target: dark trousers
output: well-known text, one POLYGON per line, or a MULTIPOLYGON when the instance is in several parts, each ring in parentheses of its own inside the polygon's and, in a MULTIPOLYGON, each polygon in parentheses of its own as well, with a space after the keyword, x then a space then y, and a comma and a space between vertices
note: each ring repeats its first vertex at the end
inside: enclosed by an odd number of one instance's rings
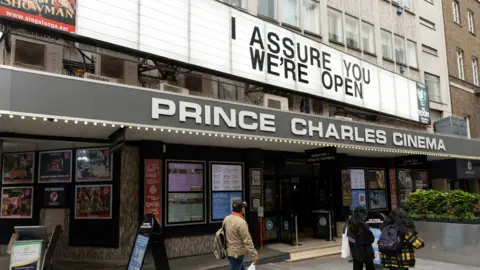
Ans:
POLYGON ((237 258, 232 257, 228 257, 229 261, 229 270, 245 270, 244 261, 244 256, 241 256, 237 258))
POLYGON ((375 268, 373 262, 365 262, 365 263, 354 260, 353 261, 353 270, 363 270, 363 267, 365 264, 366 270, 375 270, 375 268))
POLYGON ((408 268, 389 268, 392 270, 408 270, 408 268))

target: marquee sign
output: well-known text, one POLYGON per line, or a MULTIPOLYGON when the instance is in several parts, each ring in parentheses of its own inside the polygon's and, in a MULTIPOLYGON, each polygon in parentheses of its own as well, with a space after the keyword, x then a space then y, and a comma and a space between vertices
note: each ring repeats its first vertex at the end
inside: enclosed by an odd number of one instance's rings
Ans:
POLYGON ((90 2, 78 2, 79 10, 76 34, 122 46, 238 77, 281 88, 328 99, 358 107, 426 124, 430 124, 430 114, 428 92, 425 85, 409 79, 286 29, 215 1, 207 0, 183 1, 157 0, 146 6, 138 0, 131 0, 123 7, 125 11, 121 15, 105 5, 89 5, 90 2), (100 27, 90 22, 111 22, 108 26, 100 27), (125 17, 138 19, 125 21, 125 17))

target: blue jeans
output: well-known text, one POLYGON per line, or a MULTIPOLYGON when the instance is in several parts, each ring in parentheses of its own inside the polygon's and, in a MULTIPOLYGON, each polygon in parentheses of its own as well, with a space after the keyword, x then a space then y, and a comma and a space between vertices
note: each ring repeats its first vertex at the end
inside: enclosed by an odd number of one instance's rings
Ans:
POLYGON ((228 257, 229 261, 229 270, 245 270, 244 261, 244 256, 242 255, 235 259, 234 257, 228 257))

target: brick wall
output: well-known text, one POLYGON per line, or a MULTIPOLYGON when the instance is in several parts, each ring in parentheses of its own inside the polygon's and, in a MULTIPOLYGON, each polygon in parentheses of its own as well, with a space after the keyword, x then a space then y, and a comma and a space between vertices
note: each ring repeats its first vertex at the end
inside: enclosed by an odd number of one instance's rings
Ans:
POLYGON ((480 115, 479 98, 473 93, 471 93, 453 86, 451 86, 452 113, 458 116, 468 116, 470 121, 470 132, 472 138, 480 138, 480 115))

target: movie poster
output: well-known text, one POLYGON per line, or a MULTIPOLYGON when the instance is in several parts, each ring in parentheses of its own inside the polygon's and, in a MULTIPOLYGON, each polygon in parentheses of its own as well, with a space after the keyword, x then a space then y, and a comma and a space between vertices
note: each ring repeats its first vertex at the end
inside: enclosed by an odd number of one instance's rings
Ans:
POLYGON ((80 185, 75 187, 75 219, 112 219, 112 185, 80 185))
POLYGON ((35 159, 35 152, 27 152, 25 153, 11 153, 3 155, 2 184, 18 184, 33 183, 33 178, 35 159))
POLYGON ((76 181, 80 182, 105 181, 112 181, 112 175, 113 163, 112 156, 108 148, 97 148, 95 149, 77 149, 76 154, 76 181))
POLYGON ((162 217, 161 212, 161 196, 162 192, 161 185, 161 160, 153 159, 146 159, 145 162, 145 189, 144 214, 153 214, 158 220, 161 224, 162 217))
POLYGON ((33 204, 33 187, 2 187, 2 208, 0 218, 13 218, 17 219, 24 218, 32 218, 33 204))
POLYGON ((46 1, 32 0, 4 0, 0 2, 0 17, 21 21, 64 32, 75 33, 76 17, 76 0, 50 0, 46 1))
POLYGON ((39 157, 39 183, 52 183, 71 182, 72 178, 72 150, 66 150, 64 151, 58 151, 40 152, 39 157))

